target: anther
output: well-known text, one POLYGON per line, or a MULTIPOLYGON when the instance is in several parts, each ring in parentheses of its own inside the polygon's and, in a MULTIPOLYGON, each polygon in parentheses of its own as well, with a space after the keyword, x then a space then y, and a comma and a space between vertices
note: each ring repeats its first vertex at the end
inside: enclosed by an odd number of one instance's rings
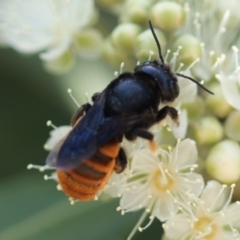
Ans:
POLYGON ((51 120, 48 120, 46 123, 47 126, 51 126, 53 129, 57 129, 57 127, 53 124, 51 120))
POLYGON ((72 90, 69 88, 67 91, 73 101, 78 108, 80 107, 80 105, 77 101, 72 94, 72 90))
POLYGON ((122 210, 121 206, 118 206, 116 209, 116 211, 121 211, 122 210))

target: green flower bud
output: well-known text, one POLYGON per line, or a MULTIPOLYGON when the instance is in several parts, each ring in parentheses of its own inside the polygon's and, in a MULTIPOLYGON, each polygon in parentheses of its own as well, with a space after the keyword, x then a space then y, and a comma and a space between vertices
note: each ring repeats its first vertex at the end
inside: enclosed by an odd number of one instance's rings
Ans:
POLYGON ((225 117, 231 112, 232 108, 228 103, 223 96, 220 84, 216 83, 212 84, 207 87, 213 92, 214 92, 214 95, 209 94, 205 94, 206 104, 207 108, 209 109, 211 113, 220 118, 224 118, 225 117))
POLYGON ((188 113, 188 117, 190 121, 195 121, 199 119, 203 114, 205 110, 205 105, 203 99, 201 97, 197 96, 198 97, 195 97, 194 101, 185 103, 182 104, 182 107, 186 109, 188 113))
POLYGON ((228 137, 237 141, 240 141, 240 112, 238 111, 234 111, 228 116, 224 125, 225 132, 228 137))
POLYGON ((210 151, 208 156, 206 160, 206 169, 209 174, 218 180, 224 183, 228 184, 236 182, 240 177, 240 149, 239 145, 235 142, 230 140, 225 140, 215 145, 210 151))
POLYGON ((124 52, 117 49, 113 46, 111 41, 109 39, 104 42, 103 49, 102 53, 105 60, 109 62, 112 66, 119 68, 120 64, 123 62, 126 64, 124 65, 130 67, 128 68, 133 68, 136 63, 131 62, 132 59, 124 52))
POLYGON ((200 41, 196 38, 193 36, 189 34, 183 34, 176 39, 174 43, 174 49, 177 49, 179 45, 180 46, 182 47, 180 51, 178 56, 177 61, 179 64, 182 63, 184 64, 184 68, 188 67, 191 64, 197 59, 201 57, 201 50, 200 41))
POLYGON ((96 0, 97 4, 98 4, 104 8, 109 9, 117 10, 119 7, 123 2, 123 0, 96 0))
POLYGON ((84 57, 88 58, 92 58, 97 57, 100 55, 102 48, 102 43, 103 39, 101 33, 98 31, 94 29, 87 29, 77 33, 74 37, 74 44, 79 54, 84 57))
POLYGON ((123 23, 125 24, 118 25, 113 31, 111 35, 111 38, 112 44, 120 50, 124 51, 129 54, 130 54, 133 52, 135 44, 136 39, 141 30, 141 29, 138 25, 130 23, 123 23))
POLYGON ((205 118, 201 118, 194 126, 195 132, 196 141, 201 144, 212 144, 217 142, 222 139, 223 135, 223 129, 220 122, 214 117, 203 117, 205 118))
POLYGON ((145 25, 148 19, 148 15, 147 10, 143 8, 140 6, 138 7, 129 9, 128 13, 128 17, 129 21, 137 24, 145 25))
POLYGON ((175 31, 183 26, 185 22, 185 13, 183 7, 179 4, 175 2, 162 1, 157 3, 152 7, 151 16, 150 18, 152 19, 154 25, 157 26, 163 30, 167 32, 175 31))
MULTIPOLYGON (((136 37, 135 50, 136 58, 141 61, 145 61, 149 59, 150 53, 150 51, 154 52, 154 56, 152 56, 152 59, 158 59, 159 57, 157 45, 153 37, 152 33, 150 29, 148 29, 139 34, 137 38, 136 37)), ((159 30, 156 29, 154 30, 161 45, 161 49, 163 53, 166 45, 166 39, 163 33, 159 30)))
POLYGON ((50 61, 44 61, 43 64, 44 68, 48 71, 54 74, 61 74, 65 73, 70 70, 73 66, 75 62, 75 58, 73 54, 70 50, 68 50, 62 55, 58 58, 54 60, 50 61))
POLYGON ((127 0, 124 5, 123 10, 122 8, 121 21, 124 22, 130 22, 145 26, 147 24, 149 19, 148 13, 148 9, 152 3, 152 0, 147 0, 149 1, 143 0, 127 0))

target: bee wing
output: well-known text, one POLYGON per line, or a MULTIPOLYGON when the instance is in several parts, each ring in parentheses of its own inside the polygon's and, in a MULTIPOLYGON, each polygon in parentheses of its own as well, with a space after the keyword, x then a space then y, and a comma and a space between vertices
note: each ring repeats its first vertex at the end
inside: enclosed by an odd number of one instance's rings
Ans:
POLYGON ((53 150, 49 154, 46 160, 47 165, 61 169, 65 170, 72 169, 76 167, 80 164, 86 159, 92 156, 96 151, 98 147, 97 142, 98 129, 104 118, 105 95, 106 94, 102 93, 98 100, 96 100, 92 107, 88 111, 84 117, 81 120, 63 140, 59 142, 53 150))
POLYGON ((129 116, 120 116, 112 117, 108 119, 105 119, 105 120, 100 126, 98 130, 98 133, 96 143, 98 146, 102 146, 118 135, 123 134, 132 128, 135 124, 139 122, 139 115, 135 114, 137 115, 129 116))

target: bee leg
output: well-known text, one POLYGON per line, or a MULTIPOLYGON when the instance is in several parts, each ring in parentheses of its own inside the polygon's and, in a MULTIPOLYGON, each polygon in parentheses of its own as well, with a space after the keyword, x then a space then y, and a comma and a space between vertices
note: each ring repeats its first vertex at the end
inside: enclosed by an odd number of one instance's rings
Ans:
POLYGON ((120 173, 123 172, 126 167, 127 163, 127 157, 124 150, 122 149, 124 148, 120 148, 118 155, 116 158, 116 162, 115 165, 114 170, 116 173, 120 173))
POLYGON ((143 128, 137 128, 133 129, 129 131, 125 134, 126 139, 132 141, 136 139, 138 137, 140 137, 148 140, 151 141, 153 140, 154 136, 152 133, 147 130, 143 128))
POLYGON ((96 92, 98 93, 94 93, 92 96, 92 101, 95 102, 98 98, 100 96, 101 92, 96 92))
POLYGON ((147 130, 143 128, 138 128, 134 129, 126 133, 125 136, 128 140, 132 141, 136 139, 138 137, 139 137, 149 140, 149 148, 151 151, 155 151, 157 148, 157 144, 154 139, 154 135, 150 132, 147 130))
POLYGON ((178 112, 175 108, 167 106, 164 107, 160 110, 159 110, 157 115, 156 122, 160 122, 161 120, 165 119, 166 116, 169 115, 173 121, 174 122, 178 125, 179 124, 178 119, 178 112))
POLYGON ((71 126, 74 126, 78 121, 84 114, 84 113, 88 113, 86 112, 91 108, 91 104, 87 103, 86 103, 82 105, 72 117, 71 122, 71 126))

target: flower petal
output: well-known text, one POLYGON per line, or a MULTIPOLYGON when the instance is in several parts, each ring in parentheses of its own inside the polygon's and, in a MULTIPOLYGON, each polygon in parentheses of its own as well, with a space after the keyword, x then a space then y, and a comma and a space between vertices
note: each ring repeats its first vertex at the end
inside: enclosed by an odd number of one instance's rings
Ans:
POLYGON ((225 213, 224 221, 227 225, 230 221, 232 225, 236 228, 240 228, 240 204, 234 203, 233 203, 230 205, 229 206, 225 212, 225 213))
POLYGON ((220 209, 223 205, 225 201, 227 196, 224 193, 219 196, 219 194, 222 188, 222 186, 219 182, 212 180, 213 181, 208 181, 206 186, 205 187, 201 196, 202 200, 205 202, 205 206, 211 210, 216 210, 220 209))
POLYGON ((171 216, 177 212, 178 208, 176 204, 172 201, 171 196, 167 195, 164 196, 162 195, 161 199, 159 199, 154 207, 153 214, 154 215, 162 222, 168 220, 170 217, 171 216))
POLYGON ((240 89, 239 91, 240 85, 239 87, 240 78, 239 74, 235 74, 234 76, 228 77, 223 74, 220 74, 219 78, 220 80, 222 91, 224 96, 229 104, 233 107, 238 110, 240 110, 240 89))
POLYGON ((54 148, 55 145, 69 133, 72 128, 71 126, 61 126, 55 129, 50 132, 50 137, 45 144, 44 147, 46 150, 50 150, 54 148))
POLYGON ((189 165, 194 163, 196 162, 198 153, 197 150, 195 141, 194 141, 190 139, 186 139, 182 141, 174 148, 172 155, 172 160, 175 164, 179 166, 179 168, 186 166, 184 165, 189 165))
POLYGON ((167 228, 165 228, 165 232, 166 236, 170 239, 181 239, 185 234, 186 238, 188 235, 186 235, 188 232, 190 236, 191 226, 187 217, 188 216, 183 214, 179 214, 175 216, 171 220, 166 222, 167 228), (172 221, 175 224, 171 224, 172 221))
POLYGON ((183 139, 185 137, 188 125, 187 111, 185 110, 183 110, 179 116, 179 124, 177 127, 171 120, 171 128, 176 139, 183 139))

